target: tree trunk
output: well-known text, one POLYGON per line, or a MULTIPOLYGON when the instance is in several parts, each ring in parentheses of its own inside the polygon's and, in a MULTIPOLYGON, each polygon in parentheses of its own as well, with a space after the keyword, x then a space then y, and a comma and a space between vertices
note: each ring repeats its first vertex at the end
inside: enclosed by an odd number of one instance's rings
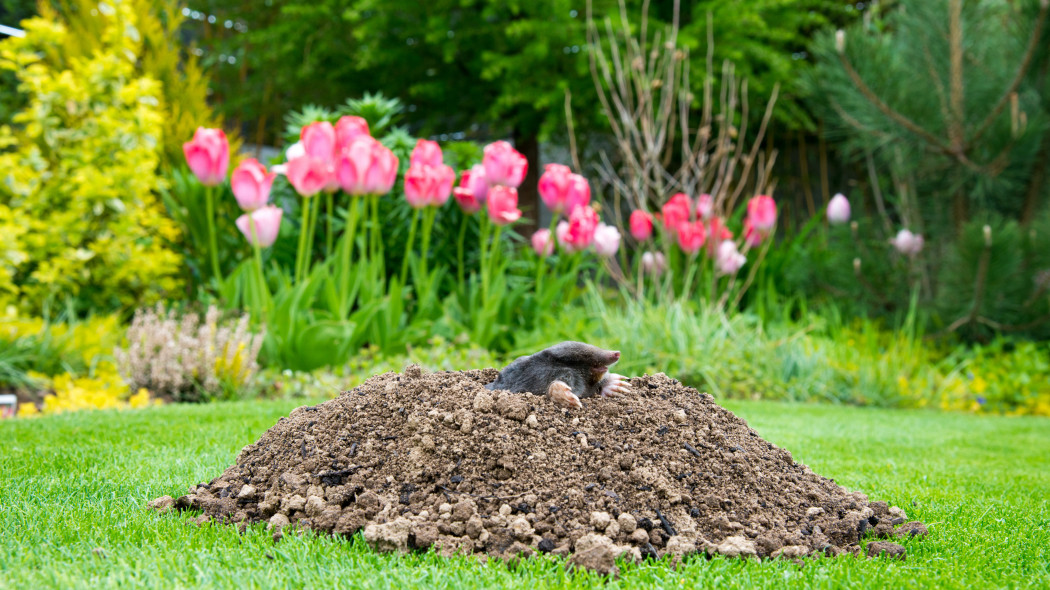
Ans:
POLYGON ((519 202, 519 207, 523 212, 522 223, 518 225, 520 232, 524 235, 531 235, 539 226, 539 219, 540 209, 539 205, 538 182, 541 165, 539 158, 539 141, 535 132, 515 129, 513 133, 515 148, 523 154, 528 160, 527 172, 523 182, 518 188, 519 202))

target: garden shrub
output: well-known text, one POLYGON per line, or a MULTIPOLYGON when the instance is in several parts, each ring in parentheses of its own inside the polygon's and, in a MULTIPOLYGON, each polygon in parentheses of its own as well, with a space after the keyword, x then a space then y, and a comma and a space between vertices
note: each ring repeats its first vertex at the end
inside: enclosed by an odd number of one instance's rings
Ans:
POLYGON ((68 57, 67 46, 77 42, 71 32, 59 23, 39 18, 25 21, 27 36, 0 41, 0 69, 12 71, 18 76, 20 91, 28 96, 27 107, 13 118, 14 126, 0 127, 0 233, 6 237, 0 255, 0 304, 15 302, 23 309, 33 309, 54 292, 75 298, 78 309, 115 309, 147 304, 178 290, 181 260, 169 245, 180 236, 177 228, 164 214, 156 193, 164 184, 157 172, 163 122, 160 84, 148 77, 135 75, 142 44, 129 3, 117 2, 97 18, 106 22, 99 39, 100 51, 78 57, 68 57))
POLYGON ((257 358, 264 337, 249 331, 249 318, 246 314, 231 324, 220 322, 220 312, 214 307, 209 308, 202 321, 199 315, 191 313, 179 317, 159 304, 155 309, 139 310, 127 332, 127 348, 119 348, 114 352, 120 372, 133 389, 145 388, 153 395, 181 402, 194 402, 241 397, 250 393, 248 385, 258 369, 257 358))

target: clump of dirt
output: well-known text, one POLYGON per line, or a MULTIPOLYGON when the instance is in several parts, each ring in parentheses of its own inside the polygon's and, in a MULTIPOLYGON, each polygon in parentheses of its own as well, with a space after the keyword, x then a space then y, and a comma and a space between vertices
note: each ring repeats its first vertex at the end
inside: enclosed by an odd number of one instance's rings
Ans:
MULTIPOLYGON (((328 402, 296 409, 239 453, 235 464, 210 482, 194 486, 174 503, 175 508, 203 510, 202 518, 241 523, 268 521, 278 537, 290 524, 347 536, 359 533, 380 551, 419 551, 433 546, 443 553, 485 554, 509 558, 542 552, 570 556, 570 566, 615 573, 614 559, 705 553, 741 556, 800 558, 812 554, 861 554, 860 540, 868 533, 891 538, 908 518, 902 510, 851 492, 794 461, 790 453, 762 439, 746 422, 716 404, 712 398, 661 374, 631 379, 632 395, 586 400, 583 410, 565 411, 541 396, 485 390, 483 385, 496 379, 496 370, 426 373, 412 365, 403 374, 382 374, 328 402)), ((903 548, 886 542, 869 554, 903 556, 903 548)), ((922 524, 913 521, 902 534, 926 534, 922 524)), ((170 499, 158 499, 157 508, 170 506, 170 499)))

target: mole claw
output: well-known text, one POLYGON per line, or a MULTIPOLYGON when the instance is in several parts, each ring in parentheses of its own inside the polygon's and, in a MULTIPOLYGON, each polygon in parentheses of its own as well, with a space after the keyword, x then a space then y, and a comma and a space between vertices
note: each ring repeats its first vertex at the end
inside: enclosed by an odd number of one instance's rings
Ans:
POLYGON ((559 381, 555 381, 548 387, 548 395, 553 402, 558 405, 569 408, 578 409, 582 409, 583 405, 578 396, 573 393, 571 389, 566 383, 559 381))
POLYGON ((601 395, 604 397, 616 396, 630 392, 630 388, 622 375, 614 374, 609 374, 607 377, 607 381, 601 391, 601 395))

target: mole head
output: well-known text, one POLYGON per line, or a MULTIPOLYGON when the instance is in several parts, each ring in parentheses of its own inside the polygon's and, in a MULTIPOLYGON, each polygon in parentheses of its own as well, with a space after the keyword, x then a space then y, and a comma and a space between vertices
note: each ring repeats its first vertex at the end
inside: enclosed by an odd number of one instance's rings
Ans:
POLYGON ((593 380, 598 381, 603 377, 610 366, 616 363, 620 358, 620 352, 606 350, 581 342, 566 341, 554 346, 545 351, 557 362, 582 369, 590 370, 593 380))

